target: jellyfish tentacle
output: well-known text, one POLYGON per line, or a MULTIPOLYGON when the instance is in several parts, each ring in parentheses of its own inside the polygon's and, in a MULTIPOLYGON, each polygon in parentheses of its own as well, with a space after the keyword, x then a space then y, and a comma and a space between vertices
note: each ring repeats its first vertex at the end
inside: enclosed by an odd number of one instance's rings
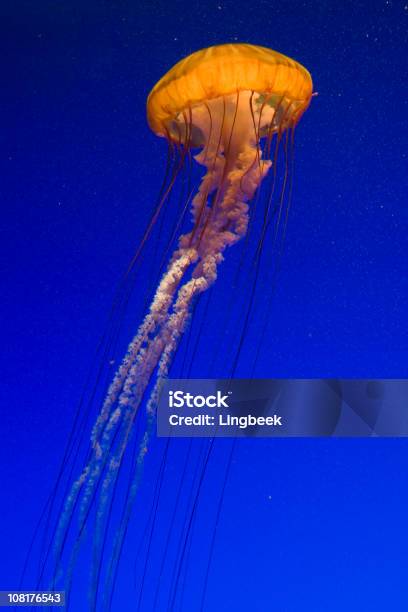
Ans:
MULTIPOLYGON (((148 448, 162 382, 168 371, 172 357, 189 316, 191 304, 195 296, 206 289, 208 285, 208 281, 202 277, 190 280, 180 288, 171 314, 166 324, 153 343, 157 343, 157 350, 153 352, 153 358, 150 370, 145 368, 138 373, 138 392, 128 397, 131 408, 122 422, 123 435, 120 442, 120 447, 110 462, 102 484, 97 513, 94 544, 94 549, 93 586, 91 590, 93 597, 97 597, 97 587, 99 571, 99 551, 103 536, 102 529, 107 506, 109 501, 109 491, 117 479, 134 421, 153 371, 158 362, 157 379, 146 406, 147 416, 147 422, 146 429, 141 442, 137 462, 137 473, 134 478, 139 482, 143 468, 143 460, 148 448), (156 354, 160 354, 159 360, 154 358, 156 354)), ((136 495, 137 487, 133 486, 131 498, 136 495)), ((115 550, 121 545, 120 537, 116 543, 115 550)))
POLYGON ((98 426, 101 430, 98 437, 95 426, 92 438, 94 445, 93 457, 81 476, 78 480, 81 486, 89 473, 90 464, 95 460, 101 460, 109 448, 115 425, 122 417, 124 412, 130 404, 134 394, 133 388, 139 381, 139 377, 152 359, 151 354, 154 350, 155 346, 151 341, 150 337, 168 316, 168 312, 174 298, 175 293, 183 276, 197 256, 196 252, 192 249, 177 250, 157 290, 149 312, 139 329, 121 365, 109 390, 98 420, 98 426), (101 428, 105 421, 105 428, 101 428))
MULTIPOLYGON (((103 518, 107 500, 107 496, 112 479, 117 474, 124 453, 136 413, 144 394, 145 389, 156 366, 163 348, 163 340, 156 338, 152 341, 147 338, 147 348, 141 348, 133 363, 125 380, 122 392, 119 397, 99 440, 97 449, 79 478, 74 484, 65 506, 58 531, 62 535, 65 525, 69 522, 74 505, 80 495, 78 536, 68 562, 66 577, 66 587, 69 592, 72 575, 87 521, 100 479, 106 467, 106 474, 103 480, 99 496, 96 521, 98 526, 103 518), (118 436, 119 440, 112 445, 112 436, 118 436)), ((195 257, 193 250, 189 250, 182 253, 176 251, 174 258, 185 259, 186 268, 195 257)), ((174 268, 171 264, 166 276, 168 281, 174 278, 174 268)), ((57 541, 57 559, 61 553, 61 535, 57 541)), ((166 282, 159 285, 166 286, 166 282)))
MULTIPOLYGON (((172 359, 190 314, 192 302, 196 295, 208 289, 216 281, 218 265, 222 262, 225 248, 235 243, 245 234, 248 224, 248 207, 245 200, 253 195, 259 181, 259 167, 254 166, 254 157, 259 154, 253 147, 249 147, 240 153, 238 166, 229 176, 230 185, 226 192, 219 209, 198 248, 199 259, 192 273, 192 278, 179 289, 172 313, 158 334, 163 348, 158 365, 155 384, 146 406, 148 422, 140 447, 136 471, 121 526, 116 535, 111 556, 106 586, 102 601, 106 603, 114 571, 119 559, 127 527, 127 523, 143 470, 144 457, 147 451, 162 384, 168 374, 172 359), (248 174, 245 191, 242 187, 242 174, 248 174), (229 230, 222 229, 228 224, 229 230)), ((116 465, 115 471, 110 473, 105 482, 108 486, 110 479, 115 477, 116 465)), ((188 244, 190 235, 182 237, 180 241, 188 244)), ((264 175, 270 166, 263 167, 264 175)), ((126 448, 122 447, 122 454, 126 448)))
MULTIPOLYGON (((99 575, 99 563, 104 526, 111 488, 117 480, 136 416, 154 374, 155 381, 146 405, 147 425, 140 445, 134 484, 129 497, 129 512, 136 494, 156 412, 161 385, 168 373, 183 332, 188 322, 194 300, 215 282, 225 249, 238 241, 246 234, 248 226, 248 201, 253 195, 270 166, 270 161, 260 164, 262 154, 254 130, 253 122, 249 122, 245 131, 228 135, 229 161, 223 156, 224 145, 220 146, 221 139, 220 132, 214 129, 214 140, 207 148, 205 159, 199 155, 196 159, 207 167, 207 171, 192 202, 193 230, 180 237, 178 246, 158 287, 148 313, 131 343, 109 389, 92 433, 92 455, 81 475, 74 484, 65 508, 63 522, 67 523, 73 508, 79 498, 79 515, 78 536, 68 564, 68 586, 71 579, 75 561, 93 503, 97 503, 94 543, 94 560, 92 572, 95 600, 99 575), (209 195, 215 192, 213 202, 209 203, 209 195)), ((113 544, 110 567, 115 567, 122 547, 123 527, 118 532, 113 544)))
POLYGON ((163 277, 157 290, 149 311, 135 336, 129 346, 126 354, 108 390, 102 409, 93 429, 91 440, 97 448, 97 441, 104 425, 109 417, 110 409, 117 399, 121 391, 132 364, 150 335, 154 332, 157 326, 166 315, 170 307, 174 297, 175 292, 181 280, 187 269, 196 255, 192 249, 188 252, 176 252, 171 261, 167 272, 163 277))
POLYGON ((78 479, 73 484, 71 490, 65 502, 56 533, 54 551, 58 565, 65 539, 64 532, 80 499, 79 524, 83 524, 89 511, 89 507, 92 501, 95 488, 99 481, 99 477, 106 463, 107 455, 111 449, 112 439, 123 416, 123 412, 126 405, 126 393, 121 397, 125 383, 131 373, 131 377, 128 382, 138 375, 136 366, 142 362, 142 358, 146 350, 142 344, 149 344, 149 336, 166 316, 182 277, 197 255, 193 249, 179 249, 172 257, 167 272, 160 283, 148 314, 131 344, 130 348, 121 365, 110 388, 92 435, 93 453, 78 479))
MULTIPOLYGON (((200 293, 206 290, 215 279, 213 266, 204 266, 204 270, 211 270, 210 275, 192 279, 180 288, 177 300, 174 306, 174 310, 161 334, 163 349, 158 366, 156 381, 146 406, 147 418, 146 429, 140 447, 136 465, 136 472, 130 490, 123 518, 120 527, 115 536, 109 566, 107 579, 103 597, 105 605, 109 597, 113 577, 120 555, 126 533, 128 521, 138 489, 144 465, 144 457, 147 452, 155 419, 157 406, 163 381, 168 374, 174 353, 177 348, 180 338, 189 318, 191 305, 195 297, 200 293)), ((111 473, 110 478, 115 475, 111 473)))
MULTIPOLYGON (((219 208, 197 247, 198 262, 192 273, 192 279, 180 287, 169 320, 165 319, 154 340, 145 348, 141 348, 129 370, 118 402, 119 406, 128 406, 122 424, 124 431, 119 448, 119 453, 111 459, 110 467, 113 472, 119 463, 125 447, 129 430, 138 406, 148 384, 154 369, 160 358, 158 380, 162 375, 160 363, 167 368, 185 325, 193 298, 198 293, 205 291, 216 279, 218 266, 223 259, 223 250, 236 242, 245 234, 248 224, 248 206, 245 200, 251 197, 259 183, 259 167, 254 165, 254 159, 260 154, 256 147, 247 145, 238 156, 237 166, 228 173, 229 184, 219 208), (246 185, 244 190, 242 178, 246 174, 246 185)), ((180 238, 180 252, 184 251, 183 245, 189 244, 191 233, 180 238)), ((188 265, 192 264, 191 248, 187 248, 188 265)), ((201 186, 207 189, 207 182, 204 178, 201 186)), ((211 171, 211 179, 214 189, 214 175, 211 171)), ((166 283, 168 272, 160 284, 166 283)), ((194 207, 195 212, 199 214, 200 208, 194 207)), ((195 203, 201 198, 197 197, 193 199, 195 203)), ((154 403, 152 395, 149 405, 154 403)), ((265 174, 269 167, 264 167, 265 174)), ((111 418, 115 419, 115 412, 111 418)))

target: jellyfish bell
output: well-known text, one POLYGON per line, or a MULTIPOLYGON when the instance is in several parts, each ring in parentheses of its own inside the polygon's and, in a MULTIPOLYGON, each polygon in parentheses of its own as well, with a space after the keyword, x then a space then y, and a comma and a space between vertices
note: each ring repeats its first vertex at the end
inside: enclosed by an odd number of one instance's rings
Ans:
POLYGON ((147 117, 150 127, 156 134, 175 139, 179 139, 179 129, 176 125, 184 122, 184 113, 189 109, 195 109, 210 101, 244 92, 255 97, 254 104, 258 110, 265 105, 271 107, 270 117, 278 107, 282 110, 291 107, 282 127, 290 127, 296 123, 309 104, 312 93, 312 80, 308 71, 297 62, 275 51, 264 47, 247 44, 237 43, 214 46, 196 52, 180 61, 161 78, 149 94, 147 102, 147 117))

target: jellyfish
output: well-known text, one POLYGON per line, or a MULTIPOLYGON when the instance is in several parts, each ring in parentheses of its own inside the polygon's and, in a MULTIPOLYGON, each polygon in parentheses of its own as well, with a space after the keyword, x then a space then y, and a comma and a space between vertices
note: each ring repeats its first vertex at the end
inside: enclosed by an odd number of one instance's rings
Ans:
MULTIPOLYGON (((198 51, 183 59, 167 72, 152 89, 147 100, 147 120, 154 134, 167 140, 169 147, 179 153, 178 165, 152 218, 151 227, 167 200, 178 171, 190 155, 206 171, 190 204, 191 230, 179 236, 176 247, 159 282, 147 312, 110 384, 92 430, 90 449, 79 477, 75 480, 65 502, 55 538, 56 567, 53 582, 55 586, 64 566, 65 587, 69 591, 76 560, 92 508, 96 508, 93 528, 92 601, 91 609, 95 609, 101 570, 100 557, 104 545, 103 536, 111 495, 141 407, 145 407, 146 421, 138 449, 136 467, 124 511, 129 513, 142 475, 143 465, 153 431, 161 385, 168 375, 183 333, 188 326, 195 301, 216 282, 219 269, 230 248, 243 239, 247 233, 251 212, 251 202, 267 174, 275 171, 276 156, 272 147, 273 137, 279 144, 284 133, 292 132, 309 104, 312 96, 312 80, 307 70, 297 62, 273 50, 255 45, 238 43, 215 46, 198 51), (76 534, 70 538, 66 534, 74 529, 76 534), (61 560, 68 554, 66 566, 61 560), (72 543, 69 553, 67 541, 72 543)), ((126 532, 124 520, 115 532, 106 571, 103 601, 106 607, 126 532)), ((268 203, 260 241, 264 241, 268 220, 268 203)), ((149 229, 141 246, 148 238, 149 229)))

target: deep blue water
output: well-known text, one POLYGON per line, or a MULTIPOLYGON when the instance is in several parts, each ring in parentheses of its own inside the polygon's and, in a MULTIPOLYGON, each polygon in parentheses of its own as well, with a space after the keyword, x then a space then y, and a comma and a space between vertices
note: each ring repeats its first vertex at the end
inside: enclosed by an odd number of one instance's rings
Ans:
MULTIPOLYGON (((1 7, 3 59, 2 126, 2 361, 0 450, 1 516, 0 589, 16 588, 28 542, 55 478, 75 410, 120 277, 133 254, 156 200, 166 158, 166 144, 149 131, 145 117, 145 100, 152 86, 176 61, 195 50, 218 43, 240 41, 268 46, 299 60, 310 70, 317 94, 296 131, 294 188, 284 253, 257 375, 268 377, 408 377, 407 303, 407 88, 406 72, 408 8, 404 2, 231 2, 213 2, 13 2, 1 7)), ((214 550, 205 609, 225 611, 405 611, 408 605, 406 508, 407 504, 408 444, 403 440, 330 440, 244 440, 235 449, 214 550)), ((204 566, 229 443, 218 445, 207 474, 186 578, 184 609, 199 610, 204 566)), ((143 493, 135 513, 127 554, 128 564, 121 578, 114 610, 131 610, 134 583, 140 574, 131 557, 138 538, 138 517, 147 517, 148 489, 160 459, 152 451, 143 493)), ((166 531, 167 498, 178 483, 185 446, 178 445, 170 458, 156 545, 149 562, 148 587, 157 572, 161 537, 166 531)), ((210 350, 224 332, 217 307, 202 331, 203 344, 193 364, 194 376, 207 376, 210 350)), ((148 255, 136 281, 135 309, 125 318, 121 350, 137 327, 143 310, 140 298, 153 276, 148 255)), ((262 327, 262 284, 260 296, 237 373, 248 374, 254 341, 262 327)), ((218 305, 229 301, 228 270, 237 258, 232 248, 213 299, 218 305)), ((229 362, 219 362, 216 376, 229 376, 229 362)), ((232 330, 224 337, 228 347, 234 340, 232 330)), ((140 610, 152 610, 147 595, 140 610)), ((245 308, 247 286, 238 299, 245 308)), ((164 221, 169 227, 173 219, 169 210, 164 221)))

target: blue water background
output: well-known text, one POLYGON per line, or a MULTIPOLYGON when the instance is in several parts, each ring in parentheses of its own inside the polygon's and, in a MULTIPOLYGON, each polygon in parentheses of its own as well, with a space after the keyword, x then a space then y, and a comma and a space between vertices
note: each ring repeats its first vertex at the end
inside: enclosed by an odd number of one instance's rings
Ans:
MULTIPOLYGON (((0 589, 15 588, 29 538, 54 479, 91 358, 105 323, 117 283, 140 239, 156 199, 165 161, 165 143, 149 132, 145 117, 145 99, 152 86, 172 64, 196 49, 223 42, 244 41, 271 47, 299 60, 310 70, 318 94, 297 129, 295 182, 284 256, 258 375, 273 377, 408 377, 407 304, 407 84, 406 73, 408 9, 405 2, 317 2, 247 2, 226 0, 195 2, 17 2, 2 5, 2 179, 1 191, 2 311, 0 466, 0 589)), ((246 440, 238 445, 228 482, 208 588, 207 610, 336 612, 345 610, 402 612, 408 608, 407 557, 408 443, 403 440, 246 440)), ((215 464, 207 481, 202 508, 209 507, 220 491, 211 489, 211 475, 218 475, 215 464)), ((185 594, 191 610, 196 610, 196 583, 191 581, 185 594)), ((204 351, 195 362, 195 375, 205 372, 208 357, 204 351)), ((199 534, 189 566, 200 568, 199 534)), ((137 279, 141 290, 150 282, 148 265, 137 279)), ((217 299, 228 299, 229 283, 223 282, 217 299)), ((127 322, 129 338, 139 322, 136 315, 127 322)), ((214 323, 207 332, 218 337, 222 330, 214 323)), ((123 591, 116 609, 127 610, 123 591)))

